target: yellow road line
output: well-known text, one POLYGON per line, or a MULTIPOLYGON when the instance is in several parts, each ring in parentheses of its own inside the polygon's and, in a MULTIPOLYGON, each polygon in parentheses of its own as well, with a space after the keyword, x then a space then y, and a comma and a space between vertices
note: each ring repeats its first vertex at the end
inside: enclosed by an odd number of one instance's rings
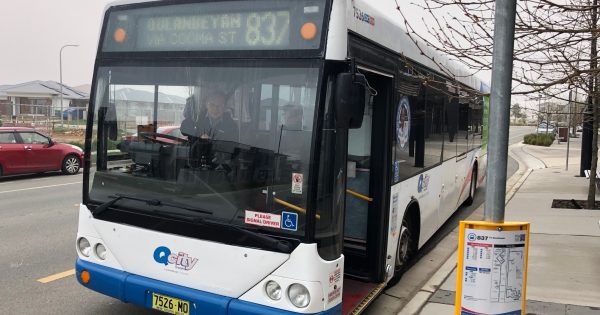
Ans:
POLYGON ((41 283, 47 283, 64 278, 75 274, 75 269, 73 269, 59 273, 46 277, 36 280, 41 283))

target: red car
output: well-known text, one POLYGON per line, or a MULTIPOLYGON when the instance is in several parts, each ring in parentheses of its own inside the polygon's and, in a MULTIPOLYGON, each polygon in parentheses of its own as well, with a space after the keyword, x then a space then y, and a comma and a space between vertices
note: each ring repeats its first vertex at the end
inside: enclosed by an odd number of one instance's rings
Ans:
POLYGON ((83 151, 76 146, 54 142, 51 138, 40 133, 31 128, 9 127, 0 127, 0 176, 7 175, 30 173, 38 173, 50 171, 62 171, 63 174, 72 175, 77 174, 83 162, 83 151))

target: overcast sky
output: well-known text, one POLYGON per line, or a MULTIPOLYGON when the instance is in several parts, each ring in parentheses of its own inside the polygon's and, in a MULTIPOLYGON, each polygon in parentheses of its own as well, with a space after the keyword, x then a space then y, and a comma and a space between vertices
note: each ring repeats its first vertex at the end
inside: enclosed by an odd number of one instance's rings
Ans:
MULTIPOLYGON (((16 1, 0 0, 0 11, 2 15, 0 22, 0 42, 3 46, 0 50, 0 84, 15 84, 35 80, 48 80, 59 81, 59 52, 61 47, 66 44, 78 44, 80 47, 66 47, 62 52, 63 67, 63 83, 74 86, 91 83, 94 62, 103 10, 107 4, 114 0, 20 0, 16 1)), ((422 10, 412 7, 409 16, 419 15, 422 10)), ((373 0, 377 1, 389 1, 393 9, 393 0, 373 0)))
POLYGON ((50 80, 59 81, 59 52, 61 47, 66 44, 78 44, 80 47, 68 47, 63 50, 63 83, 72 86, 91 83, 95 55, 99 33, 102 12, 106 4, 113 0, 20 0, 16 1, 0 0, 0 10, 2 18, 0 20, 0 42, 3 46, 0 50, 0 84, 15 84, 35 80, 50 80))

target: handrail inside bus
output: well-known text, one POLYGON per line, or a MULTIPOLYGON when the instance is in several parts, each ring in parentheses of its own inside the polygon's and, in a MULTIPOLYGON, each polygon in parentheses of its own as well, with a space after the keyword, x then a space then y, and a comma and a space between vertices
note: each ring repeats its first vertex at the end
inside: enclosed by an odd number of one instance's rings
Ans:
MULTIPOLYGON (((306 214, 307 211, 304 209, 300 207, 275 197, 273 197, 273 200, 277 203, 290 208, 299 212, 306 214)), ((314 216, 318 219, 320 219, 320 215, 318 214, 317 214, 314 216)))
POLYGON ((346 189, 346 192, 359 198, 365 200, 369 202, 372 202, 373 200, 373 198, 363 195, 357 192, 353 191, 349 189, 346 189))

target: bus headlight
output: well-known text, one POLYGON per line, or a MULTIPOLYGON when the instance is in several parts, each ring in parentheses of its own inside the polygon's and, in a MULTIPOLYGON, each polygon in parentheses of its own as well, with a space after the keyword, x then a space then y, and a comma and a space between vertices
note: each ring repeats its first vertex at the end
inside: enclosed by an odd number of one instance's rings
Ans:
POLYGON ((86 257, 89 257, 91 249, 91 246, 89 242, 86 238, 82 237, 77 242, 78 249, 81 254, 86 257))
POLYGON ((293 305, 299 308, 304 308, 308 306, 310 302, 310 294, 307 288, 301 284, 295 283, 290 286, 288 290, 288 296, 293 305))
POLYGON ((95 246, 95 253, 97 257, 101 260, 105 260, 106 256, 106 248, 103 244, 99 243, 95 246))
POLYGON ((276 282, 271 280, 266 283, 265 288, 266 293, 269 298, 273 300, 280 300, 282 294, 281 290, 281 286, 276 282))

